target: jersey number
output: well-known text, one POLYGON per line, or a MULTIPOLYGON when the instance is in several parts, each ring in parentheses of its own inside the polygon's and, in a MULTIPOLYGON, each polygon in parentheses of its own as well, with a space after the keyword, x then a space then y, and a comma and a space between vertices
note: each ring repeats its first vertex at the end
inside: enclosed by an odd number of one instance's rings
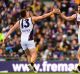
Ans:
POLYGON ((30 23, 29 25, 29 19, 24 20, 26 21, 26 24, 23 24, 23 19, 22 22, 22 28, 26 28, 29 27, 30 23))

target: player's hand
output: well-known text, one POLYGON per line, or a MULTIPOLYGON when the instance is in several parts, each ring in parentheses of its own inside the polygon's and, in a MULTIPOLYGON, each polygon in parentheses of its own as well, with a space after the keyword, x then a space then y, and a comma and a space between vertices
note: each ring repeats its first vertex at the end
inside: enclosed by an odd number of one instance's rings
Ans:
POLYGON ((60 9, 57 9, 57 14, 61 14, 61 13, 60 9))
POLYGON ((53 13, 60 14, 61 13, 60 10, 61 9, 55 8, 53 9, 53 13))

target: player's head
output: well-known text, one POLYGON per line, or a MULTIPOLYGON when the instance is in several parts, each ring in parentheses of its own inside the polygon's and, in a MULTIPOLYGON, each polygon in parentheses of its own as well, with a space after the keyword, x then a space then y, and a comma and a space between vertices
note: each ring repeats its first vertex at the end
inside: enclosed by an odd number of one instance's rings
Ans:
POLYGON ((22 9, 20 13, 22 18, 24 18, 26 16, 26 12, 24 8, 23 11, 22 9))
POLYGON ((31 16, 31 12, 29 10, 23 9, 21 12, 21 16, 22 18, 29 17, 31 16))
POLYGON ((30 11, 28 10, 26 10, 26 17, 30 17, 31 15, 30 16, 30 11))
POLYGON ((78 6, 78 13, 80 13, 80 3, 78 6))

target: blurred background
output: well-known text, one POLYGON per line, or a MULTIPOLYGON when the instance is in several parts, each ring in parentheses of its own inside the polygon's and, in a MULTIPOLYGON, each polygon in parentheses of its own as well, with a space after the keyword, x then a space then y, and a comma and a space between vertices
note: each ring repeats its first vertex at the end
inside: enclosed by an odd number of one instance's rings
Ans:
MULTIPOLYGON (((13 60, 26 61, 25 57, 23 53, 24 53, 21 47, 20 42, 20 30, 17 30, 12 33, 7 40, 8 41, 4 44, 2 44, 4 37, 8 31, 12 28, 16 21, 20 19, 20 12, 21 10, 26 8, 31 11, 31 15, 33 16, 34 15, 36 16, 44 14, 49 12, 54 8, 52 7, 56 7, 60 8, 61 12, 62 12, 67 16, 69 16, 75 13, 77 9, 77 6, 80 2, 79 0, 0 0, 0 61, 6 61, 13 60)), ((56 15, 51 15, 51 16, 45 19, 38 21, 34 26, 34 40, 35 38, 37 48, 36 48, 38 52, 38 56, 37 60, 39 61, 52 60, 52 61, 56 60, 61 61, 67 60, 71 60, 73 61, 78 59, 76 59, 76 55, 79 45, 78 47, 77 33, 78 25, 76 25, 76 20, 74 21, 66 21, 59 16, 60 15, 54 14, 56 15)))

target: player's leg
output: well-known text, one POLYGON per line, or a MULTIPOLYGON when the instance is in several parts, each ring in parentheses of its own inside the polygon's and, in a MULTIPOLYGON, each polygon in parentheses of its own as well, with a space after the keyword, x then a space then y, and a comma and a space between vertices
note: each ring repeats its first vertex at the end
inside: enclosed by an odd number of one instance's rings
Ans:
POLYGON ((75 72, 79 72, 80 70, 80 27, 79 25, 78 36, 78 40, 79 48, 77 53, 78 65, 76 70, 72 70, 75 72))
POLYGON ((31 70, 33 70, 33 68, 31 64, 31 54, 29 50, 30 49, 26 49, 25 52, 25 56, 28 62, 28 68, 31 70))
POLYGON ((80 72, 80 46, 77 53, 78 65, 76 69, 73 69, 73 72, 77 73, 80 72))
POLYGON ((36 54, 37 54, 35 49, 34 51, 35 45, 35 44, 34 40, 30 40, 32 41, 27 41, 25 42, 21 41, 21 45, 24 51, 25 51, 25 55, 27 60, 29 64, 28 65, 29 69, 35 71, 33 72, 37 72, 34 66, 34 62, 36 61, 36 54), (34 54, 33 55, 33 53, 34 53, 34 54))
POLYGON ((36 74, 37 72, 37 71, 34 65, 36 61, 37 56, 37 52, 35 48, 31 48, 33 49, 30 49, 31 59, 31 61, 29 65, 28 64, 29 68, 31 68, 36 74))
POLYGON ((36 48, 32 48, 34 49, 30 49, 31 59, 31 63, 34 64, 36 62, 37 54, 36 48))
POLYGON ((29 41, 28 44, 28 48, 30 52, 31 57, 31 61, 30 64, 32 67, 34 72, 37 72, 34 66, 35 61, 36 63, 37 53, 35 45, 35 43, 32 39, 32 41, 29 41))
POLYGON ((30 52, 27 48, 25 51, 25 56, 29 64, 31 61, 31 57, 30 52))
POLYGON ((31 61, 31 56, 29 51, 26 45, 22 42, 21 43, 22 49, 24 50, 26 59, 27 59, 28 63, 32 62, 31 61))
POLYGON ((78 66, 77 67, 78 71, 80 71, 80 47, 79 47, 77 55, 78 62, 78 66))
POLYGON ((80 72, 80 27, 79 25, 78 36, 78 40, 79 48, 77 53, 77 57, 79 64, 78 62, 78 67, 77 67, 80 72))
POLYGON ((80 27, 79 25, 78 34, 78 40, 79 48, 77 54, 78 64, 77 69, 73 70, 73 72, 79 72, 80 70, 80 27))

